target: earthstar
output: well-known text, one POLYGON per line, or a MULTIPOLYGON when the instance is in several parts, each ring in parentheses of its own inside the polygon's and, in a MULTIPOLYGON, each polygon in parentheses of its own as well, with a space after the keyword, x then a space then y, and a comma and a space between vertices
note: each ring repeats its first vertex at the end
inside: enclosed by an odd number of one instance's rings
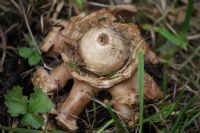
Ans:
MULTIPOLYGON (((102 9, 87 15, 83 14, 73 17, 68 21, 61 21, 56 25, 61 25, 58 27, 54 27, 45 38, 43 43, 40 47, 41 51, 52 56, 57 56, 61 55, 63 62, 54 68, 49 72, 42 67, 39 67, 34 74, 32 80, 33 84, 43 89, 44 93, 54 92, 64 87, 71 78, 75 81, 69 95, 62 104, 58 111, 59 112, 56 118, 58 124, 70 130, 74 130, 78 129, 76 122, 77 117, 91 100, 91 98, 97 95, 102 90, 108 91, 113 98, 108 102, 112 104, 113 108, 124 121, 130 125, 132 125, 136 123, 138 119, 138 112, 134 111, 138 104, 137 81, 137 69, 138 59, 137 54, 140 48, 143 52, 145 57, 145 63, 149 63, 156 64, 158 61, 156 54, 150 49, 148 45, 141 36, 137 25, 115 22, 116 18, 111 9, 102 9)), ((146 100, 150 100, 163 97, 158 85, 146 71, 144 74, 144 96, 146 100)))

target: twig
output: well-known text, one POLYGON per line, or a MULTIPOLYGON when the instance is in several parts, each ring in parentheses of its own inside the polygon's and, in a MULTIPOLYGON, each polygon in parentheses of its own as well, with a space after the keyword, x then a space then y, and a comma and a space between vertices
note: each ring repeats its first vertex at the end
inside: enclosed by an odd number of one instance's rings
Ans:
POLYGON ((41 30, 42 34, 44 31, 44 18, 43 13, 40 17, 41 30))
POLYGON ((50 17, 50 15, 54 8, 56 4, 56 0, 52 0, 52 3, 49 11, 48 12, 47 17, 50 17))
POLYGON ((154 32, 151 28, 150 30, 151 38, 152 46, 155 47, 156 45, 156 39, 155 30, 154 32))
POLYGON ((200 39, 200 32, 199 34, 191 35, 187 36, 187 40, 195 40, 200 39))
POLYGON ((26 71, 21 74, 20 73, 20 78, 21 76, 23 80, 27 75, 28 75, 34 71, 36 70, 33 68, 31 69, 30 69, 26 71))
POLYGON ((4 33, 1 27, 0 28, 0 35, 2 39, 3 48, 2 59, 1 57, 0 68, 0 72, 4 71, 3 70, 3 66, 6 56, 6 38, 4 33))
POLYGON ((188 57, 187 58, 179 67, 178 69, 180 70, 189 62, 193 59, 200 50, 200 46, 199 46, 194 50, 193 54, 188 57))
POLYGON ((103 8, 107 7, 110 7, 110 5, 103 4, 94 2, 88 2, 89 4, 94 6, 101 7, 105 7, 103 8))
POLYGON ((33 35, 29 24, 28 21, 25 11, 24 6, 22 0, 20 0, 20 3, 22 10, 25 22, 27 28, 32 40, 33 40, 34 44, 33 42, 34 45, 37 49, 40 54, 41 54, 41 52, 39 48, 33 35))
POLYGON ((16 24, 12 24, 9 28, 5 30, 5 34, 6 34, 12 30, 13 29, 17 27, 18 25, 18 23, 14 23, 16 24))
POLYGON ((57 4, 56 9, 53 15, 52 19, 55 20, 59 17, 58 16, 62 9, 64 5, 64 0, 62 0, 57 4))
MULTIPOLYGON (((14 47, 10 45, 7 45, 6 43, 6 50, 11 50, 15 53, 17 53, 17 49, 14 47)), ((0 46, 0 49, 3 49, 4 47, 5 46, 0 46)))
MULTIPOLYGON (((20 5, 21 5, 24 18, 26 26, 30 35, 33 42, 33 44, 39 53, 41 54, 41 52, 39 46, 37 44, 35 39, 33 35, 29 24, 28 21, 25 11, 24 6, 22 0, 20 0, 20 5)), ((43 59, 41 56, 41 60, 43 64, 45 64, 43 59)))
POLYGON ((21 15, 21 10, 19 6, 16 2, 15 0, 10 0, 10 1, 18 11, 21 15))
POLYGON ((178 34, 174 28, 167 22, 166 23, 167 28, 168 27, 171 32, 177 36, 178 36, 178 34))

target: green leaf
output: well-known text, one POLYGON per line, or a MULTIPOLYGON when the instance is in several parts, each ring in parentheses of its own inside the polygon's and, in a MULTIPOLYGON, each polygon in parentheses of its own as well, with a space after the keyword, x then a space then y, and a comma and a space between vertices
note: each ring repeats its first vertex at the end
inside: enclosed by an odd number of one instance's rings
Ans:
POLYGON ((142 27, 144 28, 142 29, 148 30, 152 29, 153 31, 157 32, 167 39, 175 44, 180 47, 186 49, 186 47, 188 44, 187 40, 186 40, 181 36, 177 36, 168 31, 166 28, 162 27, 154 27, 148 24, 144 24, 142 27))
POLYGON ((156 27, 152 28, 155 29, 153 30, 159 33, 167 39, 174 43, 178 46, 182 48, 186 49, 186 47, 188 43, 185 39, 180 36, 176 36, 168 31, 168 30, 163 27, 156 27))
POLYGON ((183 133, 185 129, 191 124, 193 124, 191 123, 200 117, 200 112, 196 113, 195 115, 193 114, 192 113, 190 120, 188 117, 184 123, 184 125, 182 129, 182 131, 183 133))
POLYGON ((181 35, 184 39, 185 37, 186 36, 189 29, 189 24, 192 16, 193 6, 194 1, 192 0, 188 0, 188 3, 185 17, 183 28, 180 34, 181 34, 181 35))
POLYGON ((13 117, 16 117, 20 115, 21 114, 25 114, 27 111, 27 104, 28 98, 27 96, 23 96, 22 93, 22 88, 20 86, 17 86, 13 87, 5 96, 4 94, 5 100, 5 104, 8 109, 8 113, 13 117))
POLYGON ((106 128, 114 122, 112 118, 111 120, 110 120, 103 125, 96 133, 103 133, 106 128))
POLYGON ((75 0, 76 4, 78 7, 78 8, 82 10, 84 6, 84 0, 75 0))
POLYGON ((144 122, 151 122, 155 123, 160 122, 163 120, 167 119, 170 115, 173 110, 174 112, 175 107, 176 109, 176 104, 174 103, 169 104, 168 106, 166 106, 158 112, 152 116, 144 120, 144 122))
POLYGON ((96 115, 97 113, 96 104, 93 100, 93 118, 94 116, 92 123, 92 127, 93 127, 96 121, 96 115))
POLYGON ((29 65, 33 66, 38 64, 38 62, 39 64, 41 60, 41 56, 39 52, 35 51, 33 53, 28 60, 29 65))
POLYGON ((0 123, 0 130, 3 131, 8 131, 10 133, 10 132, 15 133, 44 133, 44 131, 38 130, 29 129, 21 128, 15 128, 7 126, 2 126, 0 123))
POLYGON ((164 71, 162 85, 162 89, 165 97, 167 90, 167 86, 168 78, 167 71, 165 69, 164 71))
POLYGON ((138 55, 139 62, 138 63, 138 73, 137 77, 138 81, 138 89, 139 95, 140 111, 140 119, 139 124, 140 126, 139 133, 142 133, 143 125, 143 120, 144 104, 144 56, 142 51, 140 48, 138 55))
POLYGON ((186 111, 191 108, 192 105, 196 102, 197 98, 198 97, 193 96, 181 110, 176 120, 171 129, 170 133, 172 133, 176 132, 177 129, 179 129, 179 125, 180 125, 185 116, 186 111))
POLYGON ((28 112, 31 113, 43 113, 50 112, 53 106, 53 104, 49 98, 49 97, 44 94, 40 88, 34 88, 34 92, 32 95, 31 93, 30 102, 28 106, 28 112))
POLYGON ((18 51, 19 55, 24 58, 29 58, 33 53, 33 49, 32 48, 22 47, 23 48, 19 48, 18 51))
POLYGON ((44 120, 42 116, 34 114, 33 114, 28 113, 24 115, 21 121, 24 126, 29 126, 29 125, 36 129, 40 128, 43 124, 43 123, 44 120))
POLYGON ((117 115, 113 112, 111 105, 107 105, 106 108, 110 114, 117 128, 117 133, 128 133, 128 129, 126 128, 124 123, 118 119, 117 115))

